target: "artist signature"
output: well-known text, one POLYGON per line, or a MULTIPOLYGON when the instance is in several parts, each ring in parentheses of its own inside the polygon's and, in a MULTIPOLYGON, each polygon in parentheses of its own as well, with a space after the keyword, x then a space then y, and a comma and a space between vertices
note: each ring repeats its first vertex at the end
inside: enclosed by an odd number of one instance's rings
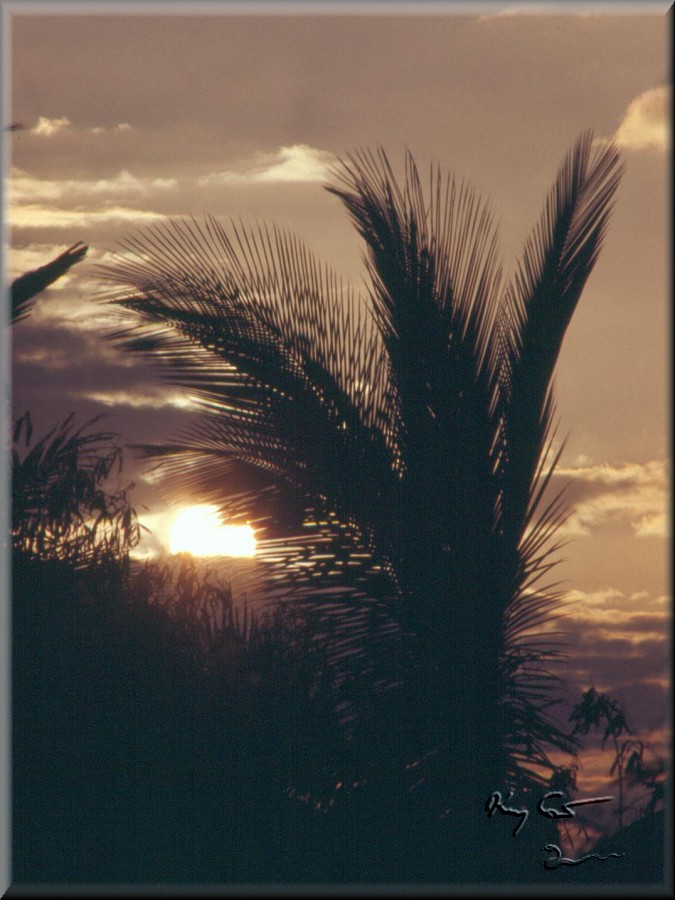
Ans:
MULTIPOLYGON (((574 818, 576 814, 573 807, 607 802, 613 800, 612 796, 597 797, 571 801, 562 801, 563 791, 552 791, 545 794, 537 804, 537 811, 545 817, 552 819, 574 818), (555 798, 558 803, 550 803, 555 798)), ((529 816, 529 811, 526 807, 520 808, 505 805, 513 798, 513 792, 510 792, 505 802, 500 791, 494 791, 484 805, 489 819, 497 812, 519 818, 511 835, 515 838, 525 824, 529 816)), ((550 870, 565 865, 577 865, 591 859, 606 860, 611 857, 620 858, 625 854, 613 852, 606 856, 601 856, 595 853, 576 859, 564 857, 559 847, 554 844, 547 844, 543 849, 555 855, 545 860, 544 867, 550 870)))
POLYGON ((558 868, 559 866, 566 865, 568 866, 575 865, 585 862, 591 859, 606 860, 611 857, 620 858, 624 856, 624 853, 612 852, 605 856, 594 853, 575 859, 562 856, 562 852, 558 846, 554 844, 546 844, 543 849, 548 852, 554 854, 553 858, 549 858, 544 861, 544 867, 549 870, 558 868))

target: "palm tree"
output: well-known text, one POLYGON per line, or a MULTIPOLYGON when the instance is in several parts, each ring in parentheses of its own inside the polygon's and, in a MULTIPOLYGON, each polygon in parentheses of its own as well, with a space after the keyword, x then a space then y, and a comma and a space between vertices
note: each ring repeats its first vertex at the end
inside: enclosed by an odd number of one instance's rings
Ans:
POLYGON ((405 726, 411 741, 435 761, 426 768, 429 782, 441 784, 446 806, 479 809, 498 783, 516 784, 521 764, 552 769, 545 745, 571 746, 548 715, 552 682, 542 663, 555 651, 531 635, 560 602, 554 586, 541 586, 558 546, 550 542, 565 513, 562 498, 544 499, 560 450, 553 452, 553 373, 565 332, 600 249, 622 170, 615 146, 593 147, 591 134, 583 135, 565 159, 514 278, 505 283, 498 258, 497 232, 488 210, 471 189, 432 167, 427 192, 410 154, 400 184, 384 151, 352 153, 338 164, 330 191, 342 201, 366 245, 366 297, 358 296, 294 238, 275 227, 223 226, 216 220, 168 222, 125 240, 116 263, 101 272, 113 285, 111 300, 135 315, 135 323, 114 335, 128 348, 162 361, 171 380, 188 388, 203 410, 194 425, 170 446, 144 448, 187 488, 219 503, 229 518, 255 521, 265 534, 273 579, 337 616, 338 651, 345 659, 362 647, 375 609, 413 638, 421 685, 408 699, 405 726), (306 535, 290 542, 288 531, 306 535))

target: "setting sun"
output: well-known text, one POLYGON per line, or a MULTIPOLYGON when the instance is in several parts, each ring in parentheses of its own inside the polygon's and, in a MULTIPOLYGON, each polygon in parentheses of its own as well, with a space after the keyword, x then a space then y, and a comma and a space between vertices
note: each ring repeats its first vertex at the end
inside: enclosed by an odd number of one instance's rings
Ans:
POLYGON ((219 520, 217 507, 212 505, 186 507, 177 513, 172 526, 170 536, 170 549, 172 553, 188 552, 195 556, 221 556, 254 557, 256 548, 256 541, 253 529, 248 525, 222 525, 219 520))

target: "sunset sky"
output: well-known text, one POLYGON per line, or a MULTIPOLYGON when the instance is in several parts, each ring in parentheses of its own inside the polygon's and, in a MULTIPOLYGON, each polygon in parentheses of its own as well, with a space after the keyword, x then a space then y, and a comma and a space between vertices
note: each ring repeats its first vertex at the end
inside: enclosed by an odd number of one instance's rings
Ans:
MULTIPOLYGON (((499 224, 505 270, 511 272, 526 236, 538 218, 562 158, 581 132, 591 128, 599 141, 615 137, 623 149, 625 171, 605 245, 568 332, 557 370, 559 437, 569 435, 557 479, 568 482, 572 514, 564 530, 570 539, 557 573, 573 601, 565 625, 575 649, 565 675, 574 691, 592 684, 622 701, 632 722, 664 746, 670 605, 667 567, 668 509, 668 194, 670 79, 667 3, 611 6, 588 2, 552 16, 551 5, 472 4, 469 16, 448 5, 398 7, 401 14, 338 14, 338 8, 323 3, 312 15, 268 14, 237 13, 225 3, 210 5, 213 15, 194 15, 197 5, 177 4, 183 15, 141 15, 151 4, 135 4, 136 14, 104 15, 105 3, 75 15, 19 3, 6 5, 12 102, 3 117, 25 128, 5 135, 9 161, 10 278, 41 264, 80 239, 91 246, 86 261, 41 296, 32 316, 14 329, 13 388, 14 415, 30 410, 40 434, 76 410, 79 423, 101 412, 123 442, 165 440, 192 415, 188 396, 104 340, 110 313, 94 300, 101 288, 92 271, 133 229, 169 216, 203 216, 277 222, 296 233, 350 282, 362 280, 361 245, 338 199, 323 190, 332 160, 351 149, 382 145, 399 166, 408 147, 424 172, 432 161, 470 181, 490 203, 499 224)), ((128 452, 124 478, 137 484, 132 497, 144 523, 155 529, 154 546, 167 546, 167 496, 128 452)), ((611 755, 589 754, 583 766, 589 790, 611 763, 611 755)))

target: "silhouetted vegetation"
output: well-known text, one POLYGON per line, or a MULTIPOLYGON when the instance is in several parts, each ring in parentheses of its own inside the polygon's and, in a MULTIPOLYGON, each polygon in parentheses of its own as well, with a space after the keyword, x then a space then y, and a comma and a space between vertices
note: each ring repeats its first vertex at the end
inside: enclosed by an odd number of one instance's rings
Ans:
MULTIPOLYGON (((333 620, 343 634, 332 660, 348 681, 372 670, 371 653, 388 642, 413 657, 412 678, 404 663, 396 674, 410 763, 420 760, 436 817, 451 807, 448 844, 459 878, 479 876, 459 847, 465 842, 484 846, 482 802, 497 785, 522 790, 544 785, 554 769, 548 748, 574 749, 549 712, 556 685, 545 664, 559 652, 536 631, 558 606, 560 594, 543 580, 553 565, 553 537, 565 514, 561 497, 543 500, 559 453, 553 451, 553 373, 564 335, 601 246, 622 169, 614 146, 594 147, 586 134, 567 155, 513 280, 503 280, 491 214, 470 188, 432 168, 427 190, 409 155, 399 182, 384 151, 353 153, 338 165, 330 191, 342 201, 365 244, 368 282, 363 297, 346 287, 296 239, 275 228, 173 221, 126 239, 116 262, 101 271, 114 285, 111 298, 138 323, 117 335, 124 347, 161 361, 170 380, 187 388, 202 408, 193 425, 171 445, 144 447, 182 487, 220 505, 230 520, 259 522, 261 558, 269 566, 269 597, 301 603, 333 620)), ((363 718, 363 711, 346 698, 350 717, 363 718)))
POLYGON ((128 487, 109 492, 107 485, 111 478, 122 470, 122 449, 114 443, 113 433, 92 429, 101 419, 94 419, 76 429, 73 415, 38 440, 33 441, 33 425, 29 412, 14 422, 12 458, 12 545, 14 555, 42 562, 57 561, 70 564, 76 569, 83 566, 117 568, 123 565, 140 538, 140 529, 135 512, 129 504, 128 487))
MULTIPOLYGON (((264 537, 260 565, 265 603, 252 611, 222 574, 199 567, 190 557, 144 564, 129 561, 140 532, 127 490, 108 487, 122 460, 113 435, 67 421, 33 444, 29 416, 16 421, 13 463, 14 878, 19 882, 509 882, 545 880, 542 845, 557 840, 556 822, 533 815, 515 841, 505 819, 485 820, 485 798, 497 788, 531 809, 546 788, 574 790, 573 776, 550 760, 550 747, 574 753, 578 734, 567 735, 551 717, 557 683, 545 666, 559 651, 536 632, 557 609, 560 593, 541 584, 553 564, 553 537, 565 514, 561 498, 545 499, 554 467, 552 375, 565 331, 599 251, 621 170, 614 147, 592 151, 589 135, 567 157, 514 281, 503 287, 490 216, 471 191, 434 171, 427 197, 412 158, 399 186, 384 155, 354 154, 341 166, 337 194, 366 242, 370 284, 364 301, 349 292, 298 243, 281 232, 171 222, 129 243, 110 277, 121 286, 114 298, 142 323, 121 335, 127 347, 159 357, 205 406, 193 428, 170 447, 146 447, 190 490, 226 509, 230 519, 254 520, 264 537)), ((640 753, 620 763, 632 776, 651 777, 640 753)))
POLYGON ((643 787, 648 794, 648 804, 640 812, 641 816, 654 813, 658 804, 664 800, 665 760, 653 759, 648 763, 646 756, 648 745, 643 741, 634 737, 622 741, 618 739, 624 734, 635 735, 629 725, 624 711, 615 700, 605 693, 599 693, 592 687, 583 693, 582 699, 572 712, 569 720, 575 723, 573 733, 587 735, 592 729, 603 732, 601 749, 605 749, 606 742, 611 738, 614 749, 614 759, 608 774, 616 778, 618 790, 618 805, 616 811, 619 829, 623 829, 625 814, 629 811, 625 795, 626 783, 643 787))

